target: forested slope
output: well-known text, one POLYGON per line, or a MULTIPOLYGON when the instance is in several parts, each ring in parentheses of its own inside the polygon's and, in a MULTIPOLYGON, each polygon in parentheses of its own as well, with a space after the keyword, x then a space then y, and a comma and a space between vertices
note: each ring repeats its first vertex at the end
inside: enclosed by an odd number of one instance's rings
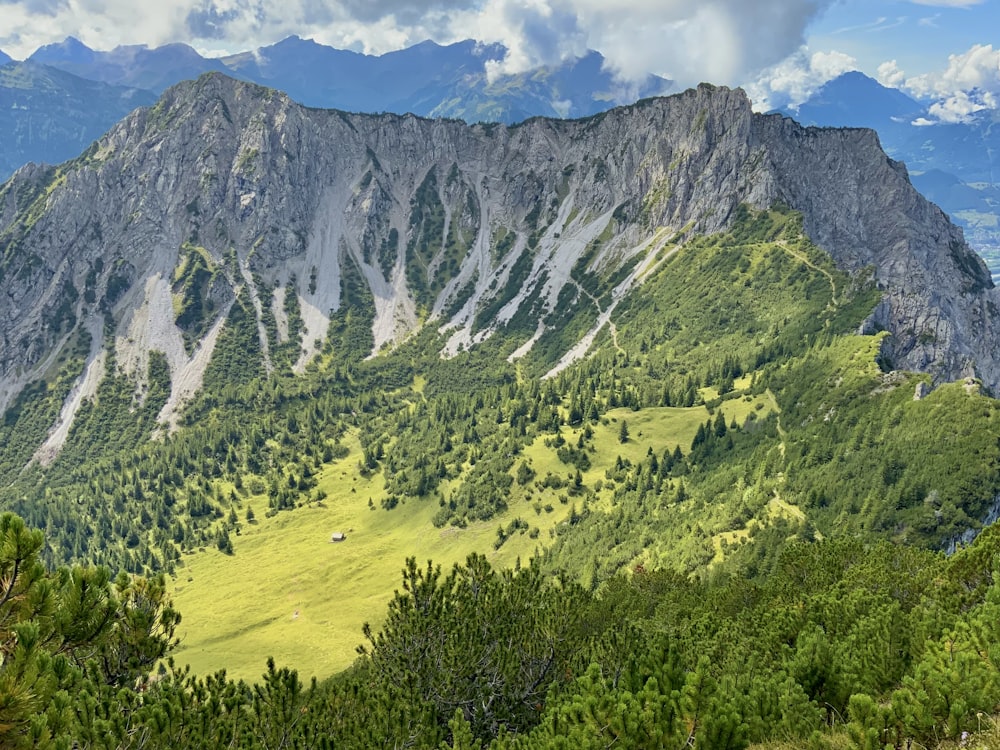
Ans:
POLYGON ((740 94, 708 88, 574 123, 531 122, 518 129, 304 111, 268 91, 208 76, 139 113, 75 162, 22 176, 0 188, 3 304, 13 314, 1 340, 0 503, 46 536, 5 515, 0 550, 0 708, 6 744, 97 747, 567 746, 743 747, 757 742, 872 747, 953 741, 997 713, 995 531, 947 559, 941 551, 971 541, 996 511, 1000 489, 1000 410, 988 391, 995 382, 996 292, 954 227, 916 194, 868 133, 807 131, 779 118, 756 118, 740 94), (321 618, 355 618, 346 657, 267 662, 301 632, 332 653, 321 618), (241 625, 215 614, 236 584, 252 581, 255 597, 292 610, 247 606, 241 625), (293 609, 320 544, 329 555, 320 617, 312 599, 293 609), (194 648, 232 655, 195 675, 181 666, 194 648), (339 520, 314 543, 289 538, 317 518, 339 520), (194 596, 210 563, 218 574, 208 596, 194 596), (180 622, 167 591, 191 605, 180 622), (372 570, 381 574, 376 593, 359 585, 372 570), (499 168, 486 155, 498 143, 507 151, 499 168), (279 619, 304 625, 300 631, 270 628, 279 619), (411 558, 416 538, 433 562, 411 558), (467 560, 450 573, 432 560, 467 560), (269 663, 254 685, 239 679, 269 663), (871 166, 871 180, 843 164, 871 166))

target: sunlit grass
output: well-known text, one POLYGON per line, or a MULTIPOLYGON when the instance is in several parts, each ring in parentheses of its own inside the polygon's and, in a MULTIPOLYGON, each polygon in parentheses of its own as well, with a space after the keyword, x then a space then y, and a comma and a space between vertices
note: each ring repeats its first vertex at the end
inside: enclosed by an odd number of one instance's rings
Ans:
MULTIPOLYGON (((258 517, 254 524, 242 524, 241 535, 231 535, 235 555, 229 556, 212 549, 185 557, 173 586, 174 601, 184 618, 179 631, 182 642, 175 659, 202 675, 225 668, 232 677, 252 679, 262 674, 268 656, 306 676, 326 677, 352 664, 365 622, 378 626, 399 583, 406 557, 414 556, 422 566, 429 559, 446 569, 475 551, 486 555, 494 566, 514 566, 518 559, 525 561, 552 541, 555 530, 584 499, 568 496, 567 489, 543 489, 537 484, 549 471, 569 481, 576 469, 559 461, 550 434, 542 434, 516 458, 513 471, 524 460, 536 471, 534 482, 513 485, 507 511, 486 522, 471 523, 465 528, 433 526, 432 519, 439 507, 437 498, 407 499, 391 511, 382 510, 383 483, 379 472, 365 478, 357 470, 361 449, 356 435, 345 441, 351 454, 322 470, 317 489, 327 492, 326 500, 265 518, 266 499, 249 499, 258 517), (529 529, 517 531, 497 550, 497 528, 508 527, 515 518, 524 519, 529 529), (344 532, 346 541, 331 543, 332 533, 344 532)), ((699 425, 711 417, 704 406, 686 408, 613 409, 593 429, 590 469, 582 474, 585 487, 593 489, 620 456, 638 464, 650 450, 659 455, 679 444, 686 453, 699 425), (621 420, 628 420, 629 441, 619 442, 621 420)), ((768 394, 750 400, 734 399, 721 405, 728 421, 742 422, 751 411, 768 412, 768 394)), ((584 425, 561 430, 566 443, 575 445, 584 425)), ((445 483, 439 490, 449 494, 455 483, 445 483)), ((595 497, 598 501, 610 492, 606 490, 595 497)))

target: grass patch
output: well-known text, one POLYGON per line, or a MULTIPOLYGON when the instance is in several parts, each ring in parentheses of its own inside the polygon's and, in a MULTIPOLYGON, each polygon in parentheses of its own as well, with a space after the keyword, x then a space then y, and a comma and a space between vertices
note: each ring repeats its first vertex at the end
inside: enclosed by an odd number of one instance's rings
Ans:
MULTIPOLYGON (((406 500, 390 512, 378 507, 384 490, 379 473, 363 479, 356 469, 362 451, 356 436, 344 441, 352 452, 341 461, 327 467, 319 478, 318 488, 329 493, 324 502, 259 520, 232 537, 234 556, 212 550, 186 557, 171 590, 184 619, 179 630, 182 642, 175 656, 179 664, 190 664, 194 673, 207 674, 224 668, 232 678, 259 678, 269 654, 280 664, 297 669, 304 678, 328 676, 351 665, 365 622, 379 623, 399 582, 406 557, 414 555, 421 564, 430 558, 446 569, 475 551, 487 555, 494 566, 508 567, 528 558, 549 538, 548 530, 564 519, 567 509, 560 505, 554 513, 537 516, 523 503, 487 522, 471 523, 465 528, 434 528, 431 520, 439 505, 433 500, 406 500), (527 534, 514 534, 498 551, 493 548, 498 525, 506 526, 518 516, 541 531, 534 540, 527 534), (345 542, 330 543, 334 531, 346 533, 345 542), (376 510, 367 505, 371 497, 376 510)), ((266 497, 249 501, 254 508, 266 509, 266 497)))
MULTIPOLYGON (((440 507, 436 499, 404 499, 390 512, 379 507, 386 490, 380 472, 363 478, 356 469, 363 452, 356 434, 343 441, 351 452, 343 459, 326 466, 318 478, 317 489, 327 492, 326 500, 267 518, 260 512, 257 521, 231 537, 235 554, 229 557, 213 549, 186 557, 173 586, 174 601, 184 616, 176 659, 202 675, 224 668, 232 678, 257 678, 269 655, 307 676, 326 677, 351 665, 364 622, 379 623, 398 583, 406 557, 414 556, 421 564, 430 558, 447 569, 476 551, 486 555, 494 566, 511 567, 548 547, 571 515, 588 503, 604 508, 611 491, 592 491, 619 456, 640 464, 650 448, 658 454, 679 444, 686 453, 698 428, 710 415, 704 406, 686 408, 613 409, 602 422, 591 426, 591 467, 582 473, 584 490, 575 496, 569 486, 574 469, 558 459, 552 433, 539 435, 515 460, 512 475, 523 461, 533 469, 535 482, 512 484, 507 510, 488 521, 436 528, 431 521, 440 507), (560 488, 543 487, 541 482, 550 473, 567 482, 560 488), (519 527, 497 547, 498 527, 509 529, 520 518, 519 527), (631 439, 619 443, 620 420, 628 420, 631 439), (347 534, 344 543, 329 542, 336 530, 347 534)), ((741 420, 769 397, 765 394, 748 403, 742 399, 726 401, 721 407, 728 419, 741 420)), ((562 427, 562 439, 573 445, 585 428, 562 427)), ((259 512, 268 506, 265 496, 247 500, 259 512)), ((441 484, 443 495, 451 494, 459 479, 441 484)))

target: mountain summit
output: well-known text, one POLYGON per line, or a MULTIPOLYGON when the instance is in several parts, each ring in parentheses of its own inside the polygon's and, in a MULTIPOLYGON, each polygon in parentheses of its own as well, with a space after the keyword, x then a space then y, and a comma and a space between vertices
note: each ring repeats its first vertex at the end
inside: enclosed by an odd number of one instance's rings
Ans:
MULTIPOLYGON (((985 267, 946 216, 912 189, 904 167, 886 157, 872 131, 806 129, 779 115, 756 115, 742 91, 706 86, 575 121, 534 119, 516 127, 306 109, 272 90, 213 74, 169 89, 154 107, 134 112, 78 159, 54 169, 24 167, 0 191, 0 410, 84 330, 90 334, 89 367, 100 369, 106 351, 141 384, 153 353, 165 355, 173 390, 160 418, 170 422, 198 387, 221 331, 237 307, 259 320, 258 363, 264 372, 275 366, 270 349, 291 336, 302 341, 292 364, 305 369, 327 335, 333 316, 358 299, 370 305, 369 353, 394 345, 429 326, 447 333, 442 356, 480 345, 501 331, 521 342, 513 357, 532 353, 554 371, 586 352, 586 340, 606 325, 620 299, 688 238, 729 228, 743 207, 762 210, 781 204, 801 213, 805 231, 842 269, 878 284, 884 295, 867 325, 890 332, 882 356, 895 367, 928 371, 941 380, 976 374, 992 389, 1000 388, 1000 304, 985 267), (577 313, 586 322, 573 345, 536 351, 547 335, 577 313)), ((94 385, 83 372, 75 403, 94 385)))
POLYGON ((151 48, 144 45, 119 46, 110 51, 96 51, 73 37, 68 37, 64 42, 43 46, 30 56, 27 60, 58 68, 83 78, 115 85, 146 89, 158 93, 181 80, 192 78, 209 71, 228 71, 218 60, 204 58, 188 45, 177 43, 151 48))
POLYGON ((925 114, 925 107, 901 91, 887 87, 858 71, 851 71, 843 74, 825 84, 813 95, 796 109, 785 111, 804 125, 847 127, 868 127, 880 131, 893 125, 907 127, 917 118, 925 114))

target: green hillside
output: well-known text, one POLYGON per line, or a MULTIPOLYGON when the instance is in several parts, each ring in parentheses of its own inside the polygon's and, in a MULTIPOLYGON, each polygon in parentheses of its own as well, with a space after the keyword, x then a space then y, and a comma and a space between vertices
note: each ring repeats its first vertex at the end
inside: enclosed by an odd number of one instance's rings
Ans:
MULTIPOLYGON (((76 355, 59 363, 4 415, 1 503, 46 534, 33 536, 8 516, 0 551, 0 648, 0 746, 111 747, 476 747, 682 747, 938 745, 982 728, 1000 706, 993 570, 998 539, 992 531, 951 559, 936 552, 987 515, 1000 489, 1000 409, 972 380, 928 389, 928 376, 892 371, 877 335, 857 333, 880 297, 867 273, 848 277, 803 236, 800 216, 779 206, 765 214, 744 210, 726 234, 674 238, 637 288, 622 298, 586 357, 543 378, 588 326, 575 323, 575 306, 520 360, 507 358, 527 337, 515 323, 449 360, 439 355, 447 333, 426 328, 397 347, 367 359, 374 308, 351 271, 341 278, 346 307, 334 317, 323 354, 299 376, 284 365, 265 375, 244 299, 234 302, 201 393, 169 436, 152 424, 165 392, 162 360, 154 356, 143 403, 121 400, 134 386, 107 358, 108 376, 53 464, 24 466, 32 453, 15 436, 39 438, 82 361, 76 355), (83 569, 64 565, 98 565, 136 576, 78 591, 83 569), (99 598, 108 615, 88 624, 80 602, 99 598), (135 680, 156 662, 166 672, 140 693, 135 680), (155 577, 160 574, 182 620, 176 622, 155 577)), ((613 284, 581 270, 575 282, 602 298, 613 284)))

